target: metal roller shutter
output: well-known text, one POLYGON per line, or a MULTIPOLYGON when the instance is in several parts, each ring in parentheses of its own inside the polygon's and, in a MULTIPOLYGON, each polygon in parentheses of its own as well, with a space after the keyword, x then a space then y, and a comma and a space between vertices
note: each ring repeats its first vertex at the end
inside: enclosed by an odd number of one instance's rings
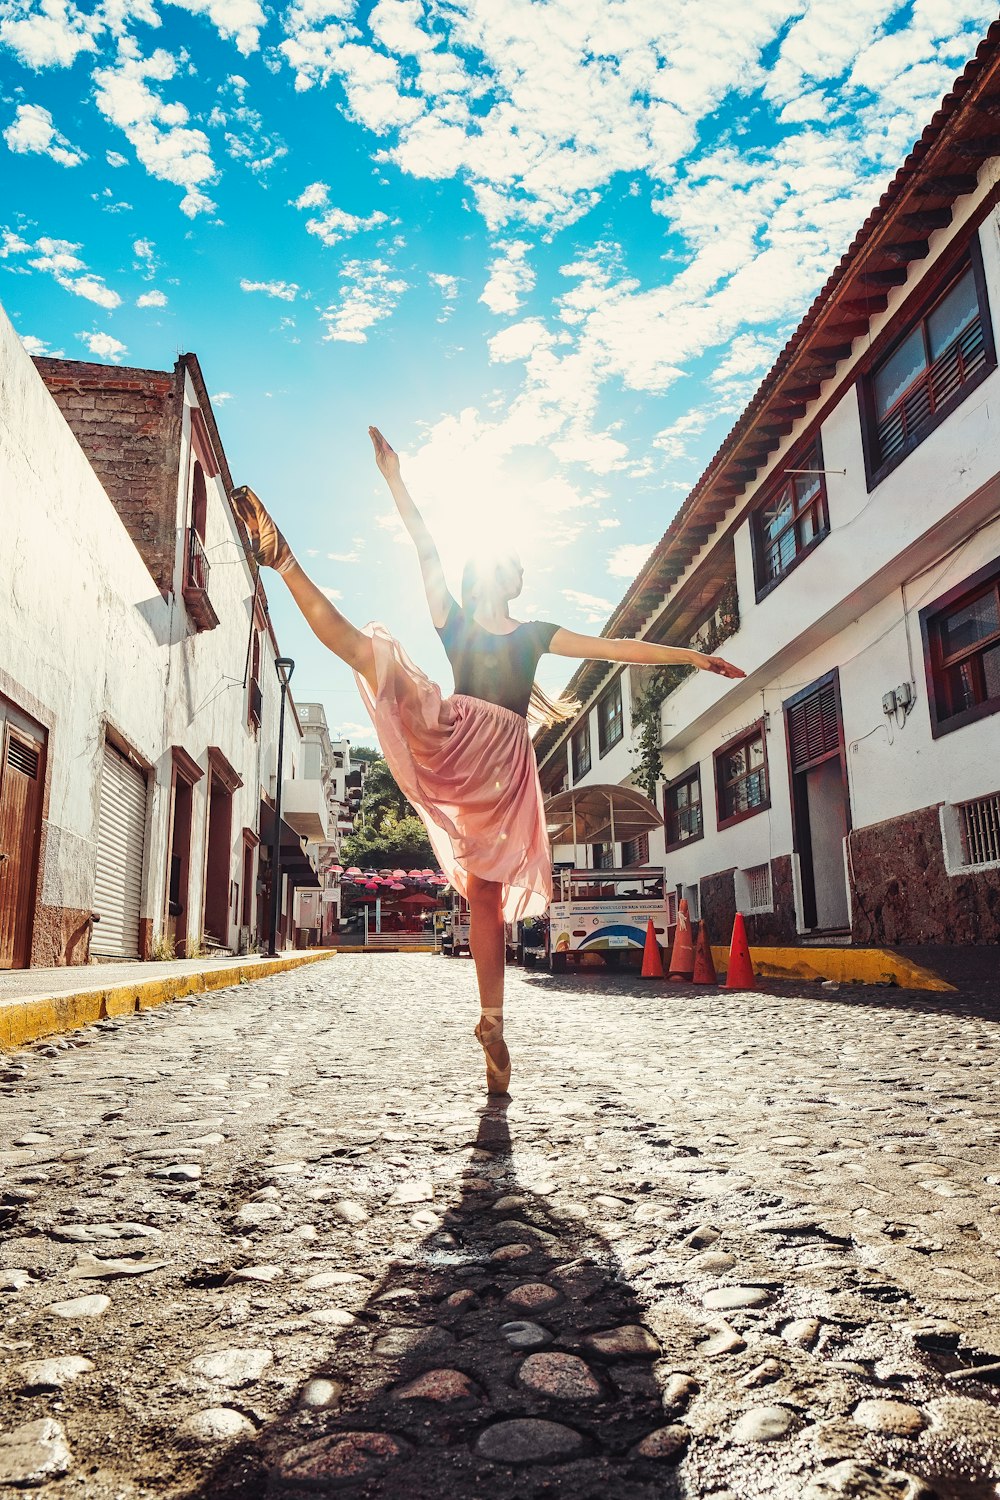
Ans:
POLYGON ((147 791, 145 775, 109 744, 105 744, 102 764, 97 866, 93 910, 100 915, 100 921, 94 926, 91 950, 94 955, 104 957, 139 958, 139 934, 147 791))

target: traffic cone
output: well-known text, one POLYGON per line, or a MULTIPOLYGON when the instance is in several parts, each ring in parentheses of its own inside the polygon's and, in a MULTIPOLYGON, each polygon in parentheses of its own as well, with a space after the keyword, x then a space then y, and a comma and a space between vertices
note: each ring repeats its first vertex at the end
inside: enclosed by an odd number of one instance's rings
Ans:
POLYGON ((678 914, 675 935, 669 963, 669 975, 671 979, 691 979, 694 967, 694 958, 691 925, 687 900, 682 898, 678 905, 678 914))
POLYGON ((734 922, 726 982, 726 988, 740 990, 755 987, 755 975, 750 956, 743 915, 737 911, 734 922))
POLYGON ((644 946, 641 973, 641 978, 664 978, 664 973, 661 951, 656 938, 653 920, 649 918, 648 922, 644 946))
POLYGON ((693 983, 717 984, 717 974, 708 935, 706 923, 703 919, 699 924, 699 928, 694 960, 694 967, 692 977, 693 983))

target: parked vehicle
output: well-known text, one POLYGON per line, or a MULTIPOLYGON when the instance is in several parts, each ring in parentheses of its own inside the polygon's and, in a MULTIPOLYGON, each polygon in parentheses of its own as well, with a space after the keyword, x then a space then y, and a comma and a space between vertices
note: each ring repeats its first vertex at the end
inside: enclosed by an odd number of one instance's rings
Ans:
POLYGON ((665 892, 665 871, 658 867, 600 870, 577 868, 556 871, 554 877, 554 898, 549 911, 549 966, 553 972, 564 972, 570 964, 579 964, 586 955, 598 955, 607 967, 633 966, 640 961, 650 918, 659 944, 666 947, 669 929, 676 921, 676 892, 665 892))

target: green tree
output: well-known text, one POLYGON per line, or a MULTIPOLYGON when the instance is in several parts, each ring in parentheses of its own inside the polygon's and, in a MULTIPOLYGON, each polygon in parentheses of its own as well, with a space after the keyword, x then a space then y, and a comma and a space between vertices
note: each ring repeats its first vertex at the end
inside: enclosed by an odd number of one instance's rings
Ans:
POLYGON ((379 758, 371 762, 364 781, 363 793, 354 833, 341 842, 342 863, 363 868, 423 868, 437 863, 423 824, 393 777, 385 759, 379 758))

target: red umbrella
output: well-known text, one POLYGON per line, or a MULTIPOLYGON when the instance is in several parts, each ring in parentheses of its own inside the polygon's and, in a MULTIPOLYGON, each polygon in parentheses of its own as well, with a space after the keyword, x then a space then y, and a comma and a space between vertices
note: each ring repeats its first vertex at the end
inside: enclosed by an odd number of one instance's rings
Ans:
POLYGON ((357 867, 349 867, 345 873, 349 876, 359 876, 363 872, 357 867))
POLYGON ((402 879, 406 876, 407 872, 401 869, 396 869, 391 872, 393 879, 398 880, 402 879))
POLYGON ((363 884, 363 889, 372 892, 378 892, 379 886, 377 882, 372 880, 373 881, 368 881, 363 884))
POLYGON ((339 874, 343 874, 344 872, 343 867, 338 864, 334 864, 327 867, 328 873, 339 874))
POLYGON ((405 885, 398 881, 394 881, 390 884, 389 889, 395 891, 401 891, 406 889, 405 885))
POLYGON ((436 907, 438 906, 438 902, 435 898, 416 892, 403 898, 398 904, 402 907, 407 907, 413 909, 422 909, 436 907))

